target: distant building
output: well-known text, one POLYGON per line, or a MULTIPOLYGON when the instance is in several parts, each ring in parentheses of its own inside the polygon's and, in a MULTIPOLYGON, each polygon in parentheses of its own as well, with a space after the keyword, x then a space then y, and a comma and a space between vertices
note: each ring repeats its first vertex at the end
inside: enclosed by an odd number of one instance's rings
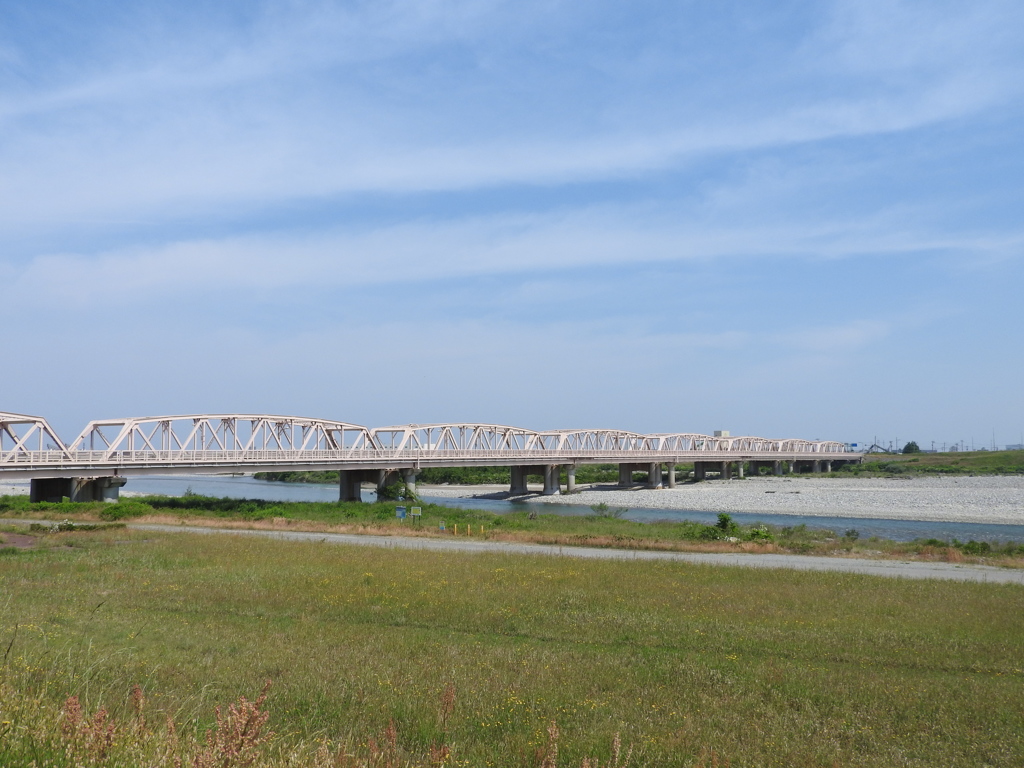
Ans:
POLYGON ((1005 446, 1005 450, 1024 450, 1024 444, 1009 444, 1005 446))
POLYGON ((727 430, 715 430, 714 433, 714 437, 723 437, 727 438, 730 437, 730 432, 727 430))

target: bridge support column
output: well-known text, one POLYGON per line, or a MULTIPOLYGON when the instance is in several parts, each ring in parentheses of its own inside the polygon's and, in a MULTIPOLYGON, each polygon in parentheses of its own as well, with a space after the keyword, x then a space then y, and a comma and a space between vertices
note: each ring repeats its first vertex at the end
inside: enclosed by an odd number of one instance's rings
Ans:
POLYGON ((567 493, 574 493, 576 489, 576 465, 566 465, 567 481, 567 493))
POLYGON ((823 468, 824 472, 828 473, 832 473, 832 462, 828 460, 823 461, 823 468))
POLYGON ((555 465, 544 465, 544 482, 543 495, 560 495, 560 465, 555 465))
POLYGON ((523 466, 510 466, 511 474, 510 495, 516 496, 519 495, 524 495, 528 493, 527 482, 527 467, 523 466))
POLYGON ((632 484, 632 464, 625 464, 619 463, 619 473, 618 486, 623 487, 630 487, 632 484))
POLYGON ((796 473, 796 461, 787 461, 787 474, 791 475, 796 473))
POLYGON ((726 461, 722 461, 720 464, 720 479, 725 480, 731 479, 731 462, 726 461))
POLYGON ((781 476, 783 473, 782 466, 782 462, 778 460, 773 462, 773 474, 776 476, 781 476))
POLYGON ((376 470, 376 490, 379 498, 382 491, 388 486, 398 482, 399 472, 395 470, 376 470))
POLYGON ((820 474, 822 470, 822 462, 819 460, 814 460, 812 463, 812 471, 816 474, 820 474))
POLYGON ((694 464, 694 481, 702 481, 706 480, 706 470, 707 472, 706 462, 696 461, 694 464))
POLYGON ((361 492, 362 472, 358 470, 339 470, 339 502, 362 501, 361 492))
POLYGON ((415 469, 403 469, 401 471, 402 479, 410 493, 415 494, 416 488, 417 473, 415 469))
POLYGON ((668 488, 676 488, 676 466, 674 462, 670 462, 667 467, 667 484, 668 488))
POLYGON ((127 479, 122 477, 103 477, 92 481, 95 500, 101 500, 105 502, 114 503, 119 500, 119 490, 127 483, 127 479))
POLYGON ((744 470, 745 463, 741 460, 736 462, 737 470, 737 474, 739 479, 744 479, 745 475, 744 470))
POLYGON ((67 478, 53 478, 31 479, 30 484, 30 502, 61 502, 65 497, 74 502, 104 501, 113 503, 119 501, 119 491, 127 482, 127 478, 112 476, 110 477, 88 478, 75 477, 67 478))
POLYGON ((648 476, 647 487, 651 489, 658 489, 662 488, 662 469, 660 463, 651 463, 648 467, 648 476))

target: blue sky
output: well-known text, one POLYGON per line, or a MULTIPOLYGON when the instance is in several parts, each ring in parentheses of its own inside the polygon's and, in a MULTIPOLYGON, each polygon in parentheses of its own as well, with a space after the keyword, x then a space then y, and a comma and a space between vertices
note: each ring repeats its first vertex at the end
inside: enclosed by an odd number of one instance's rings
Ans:
POLYGON ((2 290, 0 409, 45 415, 68 438, 91 418, 203 412, 262 412, 329 417, 374 426, 407 422, 484 421, 538 428, 599 427, 832 439, 936 442, 1017 443, 1024 429, 1022 341, 1024 270, 1024 7, 1018 2, 604 2, 419 0, 415 2, 7 2, 0 9, 0 283, 2 290))

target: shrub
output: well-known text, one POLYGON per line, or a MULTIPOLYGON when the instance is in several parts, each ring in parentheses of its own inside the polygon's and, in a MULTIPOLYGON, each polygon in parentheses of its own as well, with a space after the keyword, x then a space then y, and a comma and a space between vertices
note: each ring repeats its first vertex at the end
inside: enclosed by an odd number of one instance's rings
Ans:
POLYGON ((723 513, 719 513, 717 517, 717 522, 715 527, 719 529, 724 535, 736 535, 739 531, 739 526, 734 522, 729 514, 723 513))
POLYGON ((751 527, 747 534, 747 539, 751 541, 773 541, 774 537, 766 525, 761 524, 761 525, 751 527))
POLYGON ((408 486, 405 482, 401 481, 387 485, 377 490, 377 501, 417 501, 418 497, 408 486))
POLYGON ((153 513, 153 507, 144 502, 133 499, 125 499, 113 504, 107 504, 99 511, 99 517, 103 520, 113 521, 144 516, 153 513))
POLYGON ((966 554, 973 555, 982 555, 990 553, 992 548, 988 542, 978 542, 972 539, 967 542, 967 543, 959 545, 959 549, 966 554))
POLYGON ((612 507, 603 502, 595 505, 591 505, 591 509, 598 518, 608 518, 621 519, 629 510, 625 507, 612 507))

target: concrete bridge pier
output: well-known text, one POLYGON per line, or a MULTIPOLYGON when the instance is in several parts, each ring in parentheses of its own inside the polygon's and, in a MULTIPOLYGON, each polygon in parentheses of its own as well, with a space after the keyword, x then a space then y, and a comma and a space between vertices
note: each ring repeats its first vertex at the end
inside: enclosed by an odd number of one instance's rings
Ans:
POLYGON ((566 465, 567 481, 567 493, 574 493, 576 489, 576 465, 566 465))
POLYGON ((527 467, 523 466, 510 466, 510 472, 511 476, 510 495, 524 495, 528 493, 527 482, 527 467))
POLYGON ((119 501, 119 490, 128 482, 125 477, 112 476, 108 477, 88 478, 77 477, 63 478, 39 478, 30 480, 30 502, 34 503, 43 501, 59 503, 65 498, 73 502, 103 501, 112 503, 119 501))
POLYGON ((363 476, 363 472, 359 470, 339 470, 339 502, 362 501, 361 496, 361 487, 363 476))
POLYGON ((676 466, 674 462, 670 462, 667 466, 667 488, 676 488, 676 466))
POLYGON ((660 489, 663 487, 662 476, 662 468, 660 463, 651 463, 648 467, 648 476, 647 487, 651 489, 660 489))
POLYGON ((723 461, 719 462, 720 466, 720 479, 725 480, 730 480, 732 475, 731 468, 731 462, 723 461))
POLYGON ((401 471, 402 479, 408 489, 411 493, 415 494, 416 488, 417 473, 415 469, 403 469, 401 471))
POLYGON ((745 475, 744 470, 745 462, 741 460, 736 462, 737 470, 737 475, 739 479, 744 479, 745 475))
POLYGON ((787 462, 786 461, 787 467, 786 473, 791 475, 796 473, 796 462, 792 460, 787 462))
POLYGON ((543 495, 560 495, 560 474, 561 466, 556 464, 554 465, 544 465, 544 480, 543 495))
POLYGON ((618 487, 630 487, 632 484, 632 464, 625 464, 619 463, 619 472, 618 487))
POLYGON ((390 485, 397 483, 399 481, 400 473, 396 470, 377 470, 375 481, 378 494, 385 488, 390 485))
POLYGON ((694 481, 702 481, 706 480, 706 470, 707 472, 706 462, 696 461, 694 464, 694 481))
POLYGON ((779 476, 783 475, 782 462, 777 460, 772 462, 772 468, 774 476, 779 476))

